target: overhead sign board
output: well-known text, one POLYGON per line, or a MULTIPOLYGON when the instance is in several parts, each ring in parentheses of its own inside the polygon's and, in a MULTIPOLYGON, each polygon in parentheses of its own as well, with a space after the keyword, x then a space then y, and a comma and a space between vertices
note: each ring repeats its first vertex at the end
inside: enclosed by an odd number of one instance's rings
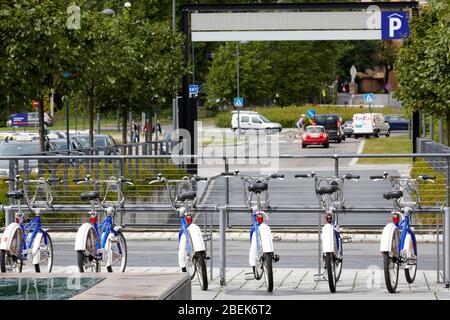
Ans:
POLYGON ((409 33, 407 13, 402 11, 395 12, 391 11, 385 12, 375 5, 364 11, 355 11, 287 12, 220 12, 216 13, 206 12, 191 13, 191 34, 193 42, 224 41, 278 41, 319 40, 368 40, 397 39, 402 38, 409 33), (390 37, 385 38, 386 34, 390 37))

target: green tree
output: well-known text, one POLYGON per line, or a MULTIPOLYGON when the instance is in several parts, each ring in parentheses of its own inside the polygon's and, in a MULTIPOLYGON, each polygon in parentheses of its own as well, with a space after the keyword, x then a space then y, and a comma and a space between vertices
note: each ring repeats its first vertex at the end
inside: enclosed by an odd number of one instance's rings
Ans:
POLYGON ((450 22, 450 4, 446 1, 432 1, 430 5, 422 7, 417 16, 413 17, 411 24, 411 34, 400 49, 395 65, 399 86, 396 96, 401 100, 403 105, 410 111, 421 111, 447 118, 447 142, 449 142, 450 114, 450 22))
POLYGON ((0 30, 2 58, 0 69, 1 74, 0 83, 5 95, 10 97, 12 102, 26 101, 30 104, 32 99, 38 99, 40 103, 40 139, 41 151, 45 151, 43 114, 43 100, 45 95, 49 93, 51 88, 56 88, 60 86, 65 61, 67 45, 65 34, 65 19, 61 1, 47 1, 29 0, 20 2, 16 1, 1 2, 0 11, 0 30))

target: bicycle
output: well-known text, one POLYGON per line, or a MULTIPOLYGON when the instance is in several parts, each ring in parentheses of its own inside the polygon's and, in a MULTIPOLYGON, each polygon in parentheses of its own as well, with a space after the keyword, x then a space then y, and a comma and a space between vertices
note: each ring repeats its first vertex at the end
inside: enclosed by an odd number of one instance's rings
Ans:
POLYGON ((209 258, 206 254, 205 246, 201 230, 193 221, 192 210, 195 206, 197 196, 195 191, 193 191, 193 183, 207 179, 206 177, 192 176, 185 176, 179 180, 167 179, 160 174, 156 177, 150 178, 149 184, 163 183, 169 196, 172 207, 178 215, 181 227, 178 238, 179 243, 178 256, 178 262, 179 266, 183 272, 187 272, 192 280, 197 276, 202 290, 208 290, 208 279, 207 275, 206 262, 209 258), (174 195, 175 188, 170 184, 179 183, 174 195))
MULTIPOLYGON (((251 274, 252 278, 245 278, 248 280, 253 279, 260 280, 263 276, 268 292, 273 292, 273 268, 272 261, 276 263, 281 259, 279 255, 274 253, 273 240, 270 227, 264 221, 264 216, 266 221, 270 220, 264 209, 270 211, 270 197, 268 191, 268 181, 271 179, 283 179, 285 174, 270 174, 272 175, 249 176, 241 175, 241 181, 243 181, 244 191, 244 201, 251 214, 252 222, 252 226, 250 232, 250 240, 249 263, 253 270, 251 274), (265 197, 261 202, 261 195, 264 191, 265 197), (254 200, 253 196, 256 196, 256 200, 254 200)), ((227 176, 235 176, 239 175, 239 171, 233 172, 225 172, 220 175, 227 176)))
POLYGON ((306 174, 295 174, 295 178, 315 178, 315 192, 321 206, 324 211, 325 217, 324 226, 322 227, 321 234, 322 258, 325 262, 325 267, 327 274, 326 278, 321 274, 315 275, 314 281, 328 280, 329 288, 331 293, 335 293, 338 282, 342 273, 343 257, 343 240, 339 231, 338 218, 338 211, 344 208, 345 200, 343 196, 343 188, 345 180, 352 180, 356 181, 361 177, 348 173, 340 177, 332 176, 326 177, 317 175, 313 172, 306 174))
POLYGON ((8 225, 3 234, 0 245, 0 270, 2 273, 11 272, 22 272, 23 264, 29 261, 33 264, 36 272, 39 273, 44 270, 50 274, 53 264, 53 246, 51 238, 47 231, 42 228, 41 219, 41 214, 52 207, 53 198, 51 190, 51 183, 60 181, 59 178, 46 178, 41 177, 36 180, 24 180, 17 175, 15 179, 6 179, 3 181, 14 181, 16 184, 23 183, 23 189, 7 193, 7 197, 17 200, 18 208, 15 215, 15 222, 8 225), (24 221, 25 215, 22 211, 21 204, 22 199, 26 202, 29 212, 34 213, 35 217, 25 224, 24 221), (36 183, 36 189, 33 196, 30 201, 28 194, 28 185, 36 183), (45 201, 38 201, 41 192, 45 192, 45 201))
POLYGON ((383 256, 384 277, 387 290, 391 293, 395 293, 398 283, 399 270, 400 266, 404 264, 405 277, 408 283, 413 283, 415 279, 417 271, 417 244, 415 235, 410 225, 413 211, 420 201, 419 185, 419 181, 433 181, 437 178, 433 176, 419 175, 416 179, 405 176, 391 176, 386 171, 381 176, 372 176, 369 178, 376 181, 383 180, 389 180, 393 190, 383 194, 383 198, 387 200, 393 200, 394 208, 391 212, 392 216, 392 222, 387 224, 384 228, 381 236, 380 251, 383 256), (412 197, 412 201, 405 201, 405 193, 412 197))
MULTIPOLYGON (((125 272, 127 261, 127 249, 125 237, 121 231, 123 226, 114 224, 114 217, 118 208, 123 208, 123 204, 125 200, 122 190, 123 184, 133 185, 132 180, 123 177, 117 178, 113 176, 106 180, 94 180, 93 183, 96 190, 83 192, 80 196, 81 200, 90 202, 91 206, 89 223, 85 223, 81 225, 77 232, 75 244, 75 250, 77 253, 77 263, 80 273, 87 271, 94 272, 100 272, 102 264, 106 266, 108 272, 125 272), (104 220, 99 223, 98 211, 94 210, 97 203, 101 206, 106 216, 104 220), (109 191, 118 192, 118 206, 112 201, 107 200, 109 191), (100 192, 96 189, 100 183, 104 188, 104 196, 101 202, 99 201, 100 197, 100 192), (108 206, 105 204, 111 202, 108 206)), ((72 180, 78 184, 89 183, 93 182, 88 174, 85 178, 77 179, 72 180)))

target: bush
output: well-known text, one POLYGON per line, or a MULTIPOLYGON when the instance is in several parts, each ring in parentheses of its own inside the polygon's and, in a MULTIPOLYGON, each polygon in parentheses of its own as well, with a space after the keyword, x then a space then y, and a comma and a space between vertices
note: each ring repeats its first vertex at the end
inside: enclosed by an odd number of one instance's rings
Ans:
MULTIPOLYGON (((317 106, 306 105, 302 106, 291 106, 285 107, 263 108, 252 108, 251 110, 260 113, 271 121, 280 123, 285 128, 293 128, 302 114, 306 114, 308 109, 315 109, 317 114, 337 114, 341 116, 344 121, 352 119, 353 114, 369 112, 369 108, 365 107, 361 108, 357 107, 344 107, 332 105, 326 106, 317 106)), ((231 121, 231 112, 222 112, 217 115, 215 119, 215 123, 217 127, 230 127, 231 121)), ((372 108, 372 112, 380 112, 384 114, 399 113, 399 109, 385 107, 383 108, 372 108)))

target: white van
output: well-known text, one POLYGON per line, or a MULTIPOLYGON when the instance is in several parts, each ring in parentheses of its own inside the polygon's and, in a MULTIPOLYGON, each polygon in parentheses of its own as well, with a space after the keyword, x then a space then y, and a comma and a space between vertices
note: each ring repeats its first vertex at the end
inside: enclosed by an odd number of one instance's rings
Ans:
POLYGON ((367 137, 371 136, 378 137, 381 135, 390 136, 390 128, 388 122, 384 120, 384 115, 381 113, 361 113, 353 115, 353 122, 352 124, 354 137, 357 138, 363 136, 367 137))
POLYGON ((239 127, 238 124, 238 111, 233 111, 232 116, 231 125, 233 132, 237 133, 238 127, 242 130, 246 131, 249 130, 264 130, 268 134, 274 133, 281 132, 282 128, 281 124, 269 121, 268 119, 256 112, 252 111, 240 111, 239 114, 240 122, 239 127))

